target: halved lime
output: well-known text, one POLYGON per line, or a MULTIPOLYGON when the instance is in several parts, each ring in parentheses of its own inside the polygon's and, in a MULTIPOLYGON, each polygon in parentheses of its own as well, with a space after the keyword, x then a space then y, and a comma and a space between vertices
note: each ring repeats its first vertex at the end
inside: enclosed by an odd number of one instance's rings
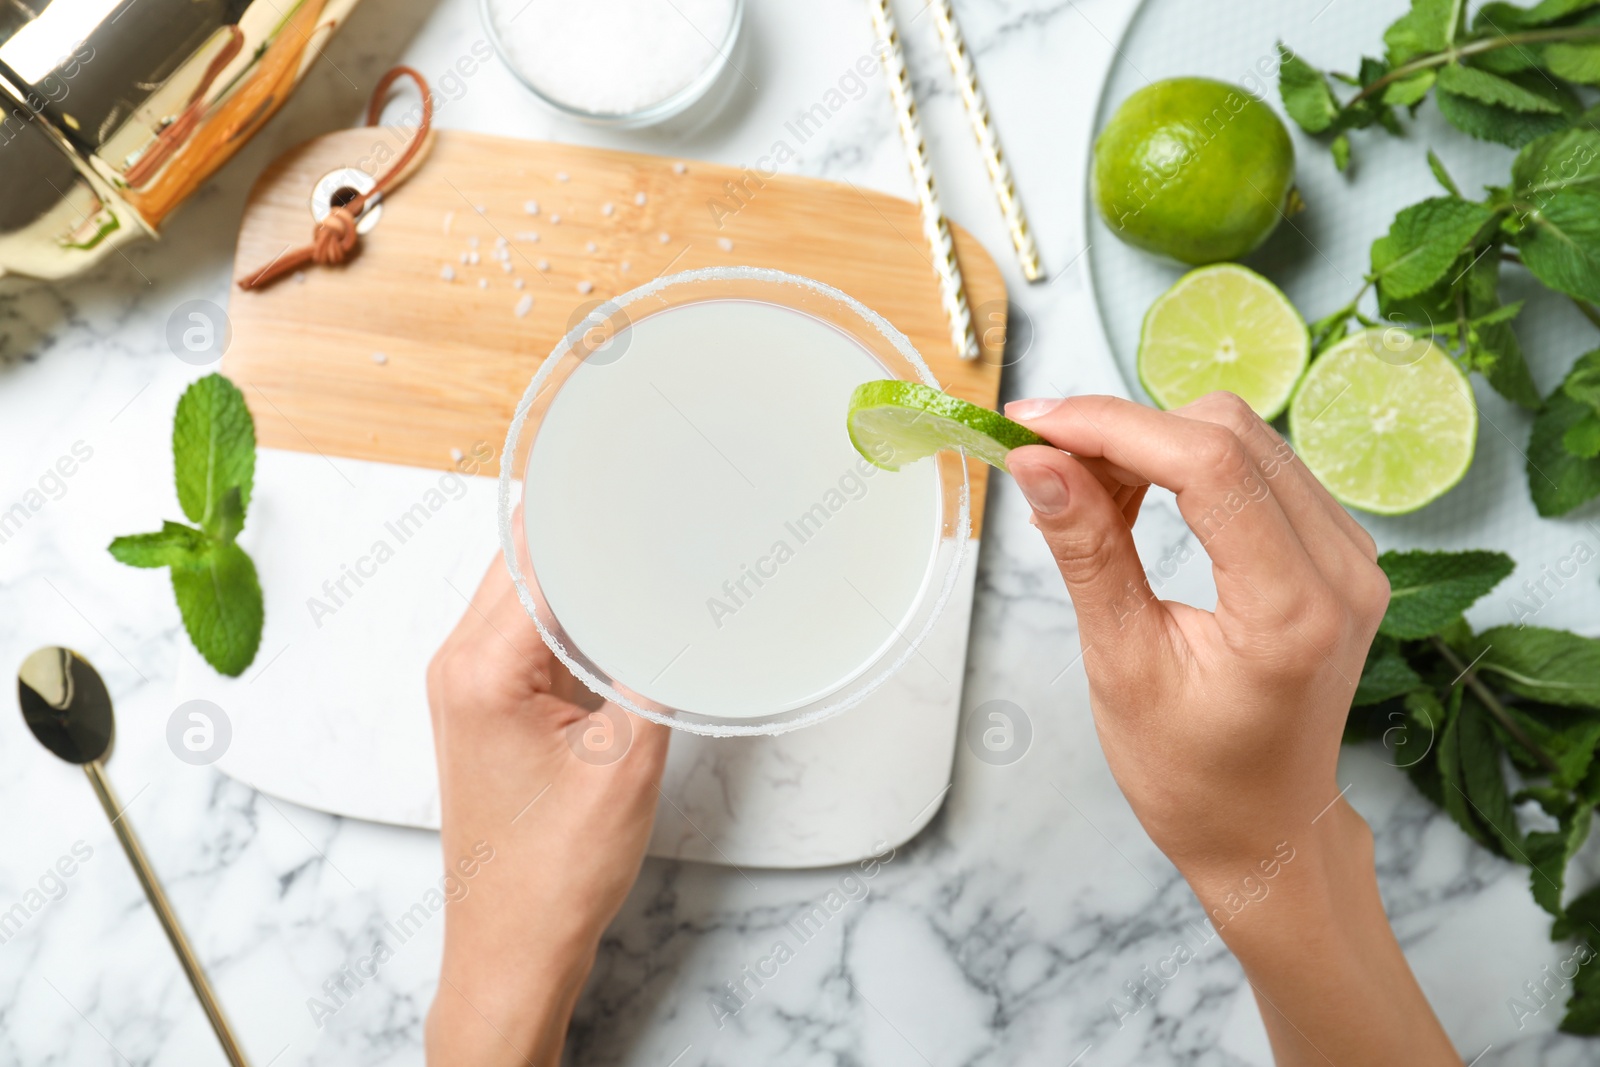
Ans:
POLYGON ((852 393, 847 420, 848 434, 857 451, 876 466, 889 472, 942 450, 956 450, 1005 470, 1006 453, 1018 446, 1046 443, 1043 438, 1002 415, 920 383, 897 380, 882 380, 865 382, 852 393))
POLYGON ((1265 420, 1281 414, 1309 361, 1309 337, 1304 319, 1279 289, 1257 273, 1236 264, 1221 264, 1193 270, 1181 278, 1149 308, 1143 323, 1138 352, 1138 375, 1147 393, 1163 409, 1178 407, 1222 389, 1238 394, 1265 420))
POLYGON ((1469 380, 1450 357, 1433 342, 1393 330, 1369 330, 1346 339, 1315 360, 1289 406, 1288 422, 1291 439, 1300 458, 1338 500, 1352 507, 1378 514, 1395 515, 1414 511, 1443 495, 1460 481, 1472 463, 1479 418, 1469 380))

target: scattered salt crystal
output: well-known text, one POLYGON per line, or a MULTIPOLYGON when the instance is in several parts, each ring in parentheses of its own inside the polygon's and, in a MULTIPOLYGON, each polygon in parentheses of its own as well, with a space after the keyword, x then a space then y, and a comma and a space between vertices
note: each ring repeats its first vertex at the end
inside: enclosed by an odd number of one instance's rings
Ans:
POLYGON ((559 225, 561 222, 561 217, 559 214, 555 214, 550 217, 551 225, 559 225))
POLYGON ((622 272, 627 272, 631 270, 631 263, 625 260, 621 262, 620 267, 622 272))
POLYGON ((539 259, 536 264, 536 269, 542 272, 550 270, 550 264, 548 260, 544 259, 539 259))
POLYGON ((479 289, 487 289, 489 284, 487 278, 480 278, 478 281, 479 289))
POLYGON ((486 209, 485 205, 478 204, 474 206, 477 213, 482 214, 486 213, 486 209))
POLYGON ((525 317, 531 310, 534 304, 533 296, 524 294, 520 299, 515 306, 514 311, 517 317, 525 317))
POLYGON ((443 217, 442 228, 444 235, 449 235, 451 231, 454 215, 454 211, 447 211, 443 217))
POLYGON ((502 262, 508 261, 510 257, 509 249, 506 247, 497 247, 493 254, 496 259, 502 262))
POLYGON ((585 280, 578 283, 577 287, 578 293, 587 295, 592 292, 594 287, 591 282, 585 280))
POLYGON ((474 249, 478 248, 480 244, 480 237, 473 235, 468 238, 469 246, 474 249))
POLYGON ((520 290, 526 286, 523 278, 519 277, 513 280, 513 287, 520 290))
POLYGON ((472 265, 476 265, 480 263, 480 255, 476 251, 469 253, 468 263, 472 265))
POLYGON ((615 206, 612 202, 607 202, 602 205, 601 210, 602 214, 608 217, 613 215, 615 210, 615 206))
POLYGON ((557 173, 555 176, 558 181, 564 183, 570 181, 570 175, 563 171, 557 173))
POLYGON ((497 236, 495 244, 497 248, 504 248, 508 246, 509 242, 503 235, 497 236))
POLYGON ((501 266, 504 273, 512 273, 514 268, 512 264, 508 261, 502 261, 501 266))
POLYGON ((734 246, 732 240, 726 237, 722 237, 717 240, 718 247, 725 251, 731 251, 734 246))
POLYGON ((671 239, 669 234, 665 232, 661 232, 658 236, 659 242, 663 244, 669 243, 671 239))
POLYGON ((734 25, 737 0, 584 0, 488 0, 484 9, 510 64, 541 93, 578 110, 604 114, 630 114, 657 104, 690 86, 718 61, 734 25))
POLYGON ((520 241, 530 243, 534 243, 540 241, 540 236, 537 232, 529 231, 523 231, 516 234, 516 238, 520 241))
POLYGON ((297 271, 292 275, 294 283, 304 283, 306 276, 303 271, 297 271))
POLYGON ((470 253, 466 252, 462 252, 459 257, 462 264, 468 264, 470 261, 470 253))
POLYGON ((687 173, 687 168, 686 164, 680 161, 681 162, 674 162, 673 169, 675 173, 681 175, 687 173))
POLYGON ((455 278, 455 272, 452 266, 446 264, 441 268, 440 277, 447 282, 452 282, 455 278))
POLYGON ((539 214, 539 205, 537 200, 526 200, 523 206, 525 213, 531 216, 539 214))
POLYGON ((372 353, 372 359, 374 363, 382 365, 388 363, 388 358, 386 354, 380 351, 376 351, 372 353))
POLYGON ((463 452, 458 448, 451 448, 450 454, 453 461, 458 463, 462 461, 464 457, 463 452))
POLYGON ((634 200, 636 205, 643 206, 647 203, 647 196, 643 191, 636 193, 634 200))
POLYGON ((592 254, 598 251, 598 247, 596 243, 592 241, 586 242, 586 250, 592 254))

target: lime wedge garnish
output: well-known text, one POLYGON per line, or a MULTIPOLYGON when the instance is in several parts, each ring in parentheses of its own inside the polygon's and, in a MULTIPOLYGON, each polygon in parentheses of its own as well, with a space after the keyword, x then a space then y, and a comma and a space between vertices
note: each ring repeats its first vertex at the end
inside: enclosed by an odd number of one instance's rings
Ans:
POLYGON ((1218 389, 1237 393, 1261 416, 1270 420, 1282 412, 1309 361, 1309 336, 1303 318, 1278 288, 1255 272, 1231 263, 1197 269, 1183 276, 1149 308, 1142 327, 1137 360, 1139 380, 1152 399, 1163 409, 1179 407, 1218 389))
POLYGON ((1006 454, 1014 447, 1045 443, 1042 437, 997 413, 920 383, 894 380, 864 382, 852 393, 847 421, 850 439, 859 453, 879 468, 892 471, 942 450, 957 450, 1004 470, 1006 454))
POLYGON ((1291 439, 1300 458, 1338 500, 1352 507, 1379 514, 1395 515, 1416 511, 1458 484, 1472 462, 1479 421, 1470 382, 1451 358, 1434 343, 1397 330, 1371 330, 1346 339, 1315 360, 1290 404, 1288 422, 1291 439))

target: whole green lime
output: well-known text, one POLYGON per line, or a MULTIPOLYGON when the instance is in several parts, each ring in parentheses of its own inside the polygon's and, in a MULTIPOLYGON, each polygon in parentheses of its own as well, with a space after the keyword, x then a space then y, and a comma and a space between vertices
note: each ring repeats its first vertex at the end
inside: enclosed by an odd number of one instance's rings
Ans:
POLYGON ((1289 134, 1273 110, 1240 87, 1209 79, 1188 77, 1154 82, 1125 99, 1095 142, 1091 192, 1101 216, 1120 240, 1193 266, 1240 258, 1263 243, 1293 202, 1294 149, 1289 134))

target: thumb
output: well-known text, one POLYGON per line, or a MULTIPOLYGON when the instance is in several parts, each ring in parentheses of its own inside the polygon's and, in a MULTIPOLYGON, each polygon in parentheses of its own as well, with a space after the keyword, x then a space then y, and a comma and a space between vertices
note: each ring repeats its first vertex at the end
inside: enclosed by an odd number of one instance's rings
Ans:
POLYGON ((1129 643, 1147 639, 1161 620, 1155 596, 1150 588, 1124 515, 1098 478, 1080 460, 1048 446, 1029 446, 1013 450, 1007 458, 1007 467, 1034 511, 1034 521, 1052 551, 1075 607, 1085 650, 1101 643, 1126 649, 1129 643))

